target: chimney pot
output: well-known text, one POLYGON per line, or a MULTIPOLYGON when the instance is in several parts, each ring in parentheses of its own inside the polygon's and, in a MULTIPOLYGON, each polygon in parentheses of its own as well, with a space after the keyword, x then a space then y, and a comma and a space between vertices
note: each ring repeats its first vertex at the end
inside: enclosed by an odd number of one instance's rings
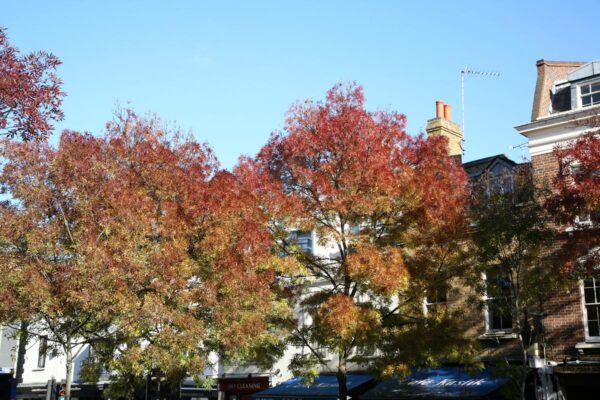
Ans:
POLYGON ((444 118, 444 102, 440 100, 436 101, 436 118, 444 118))
POLYGON ((445 104, 444 107, 444 118, 447 120, 452 121, 452 116, 451 105, 449 104, 445 104))

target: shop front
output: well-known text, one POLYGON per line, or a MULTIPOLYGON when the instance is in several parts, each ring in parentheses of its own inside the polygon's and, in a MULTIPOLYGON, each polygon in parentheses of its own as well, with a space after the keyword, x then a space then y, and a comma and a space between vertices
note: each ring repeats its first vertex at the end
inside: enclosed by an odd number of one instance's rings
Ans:
MULTIPOLYGON (((299 377, 293 378, 276 386, 252 395, 253 400, 338 400, 338 381, 336 375, 330 374, 322 374, 317 376, 312 384, 307 384, 299 377)), ((352 373, 347 375, 347 385, 348 395, 353 398, 357 395, 372 387, 375 382, 372 376, 365 374, 356 374, 352 373)))
POLYGON ((408 379, 400 380, 394 378, 382 381, 372 389, 358 396, 359 400, 405 400, 418 398, 423 399, 440 399, 499 400, 503 399, 500 390, 506 379, 494 377, 486 370, 472 374, 467 372, 462 367, 443 367, 438 369, 416 370, 408 379))
POLYGON ((222 400, 250 400, 252 395, 253 394, 265 390, 269 388, 269 376, 260 376, 254 377, 250 376, 248 377, 227 377, 219 378, 217 382, 218 383, 219 399, 222 400))

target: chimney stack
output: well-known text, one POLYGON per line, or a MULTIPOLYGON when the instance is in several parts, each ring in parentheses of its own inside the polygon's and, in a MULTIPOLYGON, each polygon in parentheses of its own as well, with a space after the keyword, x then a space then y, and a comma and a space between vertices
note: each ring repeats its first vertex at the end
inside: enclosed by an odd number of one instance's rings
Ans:
POLYGON ((445 106, 444 104, 444 119, 449 120, 447 121, 452 121, 451 106, 450 104, 446 104, 445 106))
POLYGON ((439 100, 437 100, 436 103, 436 118, 444 118, 444 112, 445 106, 443 101, 439 100))
POLYGON ((463 139, 463 134, 460 126, 452 121, 451 105, 439 100, 436 103, 436 117, 427 121, 426 133, 431 136, 436 135, 442 135, 448 139, 448 145, 449 155, 461 157, 463 153, 463 149, 462 145, 463 139))

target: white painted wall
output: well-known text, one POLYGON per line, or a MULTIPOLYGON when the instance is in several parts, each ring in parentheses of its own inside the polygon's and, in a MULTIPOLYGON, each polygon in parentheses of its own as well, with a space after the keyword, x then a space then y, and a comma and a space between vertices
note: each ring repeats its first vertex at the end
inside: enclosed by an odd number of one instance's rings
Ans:
POLYGON ((15 367, 16 355, 16 350, 18 345, 18 341, 14 337, 13 330, 8 327, 0 327, 0 368, 4 371, 10 371, 10 369, 15 367))
MULTIPOLYGON (((38 358, 40 350, 40 337, 31 337, 27 347, 25 359, 23 382, 25 384, 46 382, 51 379, 61 380, 66 379, 66 357, 62 354, 53 351, 49 349, 46 354, 44 367, 38 367, 38 358)), ((73 355, 77 354, 73 363, 73 382, 77 382, 79 377, 79 373, 82 363, 86 360, 89 355, 89 349, 88 345, 83 345, 76 347, 73 351, 73 355)))

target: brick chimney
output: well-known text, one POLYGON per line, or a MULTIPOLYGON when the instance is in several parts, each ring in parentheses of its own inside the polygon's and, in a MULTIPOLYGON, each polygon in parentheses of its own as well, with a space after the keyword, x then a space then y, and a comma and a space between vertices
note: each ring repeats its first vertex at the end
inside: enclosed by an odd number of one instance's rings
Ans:
POLYGON ((551 91, 555 81, 566 79, 569 72, 585 64, 585 62, 559 61, 550 61, 542 59, 536 62, 537 72, 537 78, 531 117, 532 122, 540 118, 550 115, 551 95, 551 91))
POLYGON ((452 121, 451 105, 447 104, 440 100, 436 101, 436 117, 427 121, 426 131, 429 136, 438 135, 444 135, 448 140, 449 155, 462 157, 463 151, 462 143, 464 138, 460 126, 452 121))

